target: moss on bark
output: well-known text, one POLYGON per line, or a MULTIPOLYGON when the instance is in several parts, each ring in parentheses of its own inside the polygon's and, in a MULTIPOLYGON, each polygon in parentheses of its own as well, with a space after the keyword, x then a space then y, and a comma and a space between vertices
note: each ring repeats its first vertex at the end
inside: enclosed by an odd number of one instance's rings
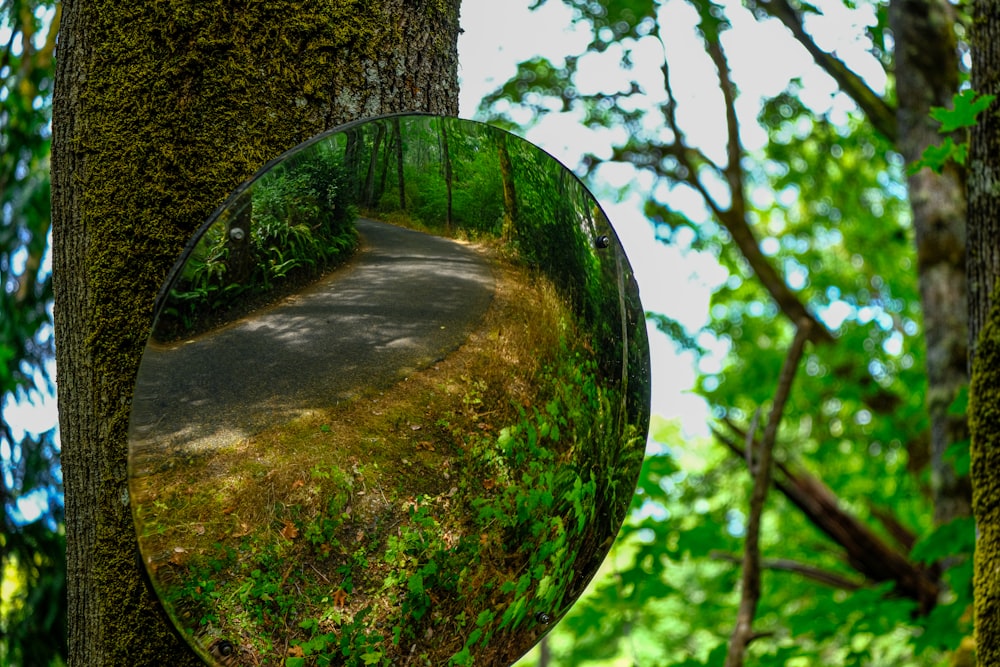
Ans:
POLYGON ((993 304, 986 323, 980 334, 972 370, 969 410, 972 435, 971 456, 971 472, 973 480, 973 506, 977 520, 978 537, 976 550, 975 601, 978 660, 980 664, 989 665, 1000 664, 1000 578, 997 574, 1000 570, 1000 308, 999 293, 994 293, 993 304))

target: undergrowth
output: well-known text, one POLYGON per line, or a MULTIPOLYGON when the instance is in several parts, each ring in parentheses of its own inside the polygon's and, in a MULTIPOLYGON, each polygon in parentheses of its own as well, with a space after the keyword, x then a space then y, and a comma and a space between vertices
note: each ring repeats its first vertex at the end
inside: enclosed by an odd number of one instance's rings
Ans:
POLYGON ((388 390, 368 394, 334 410, 321 410, 228 448, 132 482, 144 554, 169 609, 202 646, 226 646, 231 665, 455 665, 507 665, 526 651, 568 608, 596 570, 628 507, 645 446, 614 383, 602 377, 585 336, 571 326, 567 307, 547 282, 499 261, 496 297, 483 323, 460 350, 388 390))

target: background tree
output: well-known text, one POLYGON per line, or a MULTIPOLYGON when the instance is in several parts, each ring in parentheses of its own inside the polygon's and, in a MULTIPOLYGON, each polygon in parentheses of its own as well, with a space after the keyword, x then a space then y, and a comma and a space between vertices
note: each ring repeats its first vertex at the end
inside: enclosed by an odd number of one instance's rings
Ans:
POLYGON ((715 438, 730 453, 685 440, 667 426, 660 433, 662 455, 650 459, 636 505, 636 524, 626 532, 619 577, 605 584, 566 624, 569 632, 596 640, 565 651, 569 663, 622 641, 642 661, 695 665, 720 663, 735 614, 737 558, 747 521, 746 450, 759 447, 749 417, 769 401, 796 323, 811 322, 811 340, 777 440, 776 497, 763 521, 763 593, 750 654, 757 665, 803 655, 819 665, 871 661, 881 664, 923 664, 956 647, 970 629, 961 619, 970 602, 968 445, 962 387, 966 384, 965 237, 965 167, 947 111, 964 78, 966 19, 949 3, 936 0, 848 3, 615 0, 564 0, 591 38, 586 52, 553 61, 540 57, 520 64, 518 73, 485 101, 484 112, 499 119, 513 109, 540 117, 563 112, 616 138, 610 149, 587 157, 582 167, 599 175, 605 163, 627 163, 645 193, 645 211, 664 241, 717 257, 729 274, 713 296, 710 322, 692 336, 666 313, 655 318, 702 362, 699 391, 714 408, 715 438), (755 101, 741 97, 741 71, 791 70, 760 46, 780 32, 793 38, 816 67, 804 73, 832 84, 830 95, 807 94, 801 74, 790 74, 783 91, 755 101), (826 47, 834 15, 851 14, 867 57, 826 47), (690 103, 695 96, 714 98, 718 142, 703 138, 690 103), (586 77, 601 60, 618 64, 625 75, 601 88, 586 77), (718 87, 709 93, 703 77, 688 90, 678 73, 701 65, 718 87), (693 27, 705 54, 681 50, 677 36, 693 27), (752 51, 733 36, 739 31, 758 31, 752 51), (706 600, 693 614, 684 599, 706 600), (928 150, 959 159, 924 159, 928 150))
POLYGON ((53 257, 60 412, 66 501, 70 665, 184 665, 198 662, 165 624, 137 559, 126 485, 126 432, 131 390, 158 286, 187 238, 232 189, 270 158, 322 130, 349 119, 402 110, 456 113, 458 0, 384 1, 363 6, 326 0, 239 6, 184 0, 158 5, 68 0, 64 2, 53 116, 53 257))

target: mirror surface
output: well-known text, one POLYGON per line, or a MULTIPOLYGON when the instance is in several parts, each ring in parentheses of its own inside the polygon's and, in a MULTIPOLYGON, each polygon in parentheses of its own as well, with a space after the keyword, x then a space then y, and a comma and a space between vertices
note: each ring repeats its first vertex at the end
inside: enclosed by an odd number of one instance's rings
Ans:
POLYGON ((564 166, 527 141, 481 123, 426 115, 399 115, 352 123, 319 136, 276 159, 232 195, 192 240, 165 286, 137 379, 130 424, 130 496, 141 553, 156 592, 181 633, 208 663, 222 665, 510 665, 536 643, 580 595, 608 551, 630 504, 644 452, 649 406, 649 364, 643 312, 627 258, 597 201, 564 166))

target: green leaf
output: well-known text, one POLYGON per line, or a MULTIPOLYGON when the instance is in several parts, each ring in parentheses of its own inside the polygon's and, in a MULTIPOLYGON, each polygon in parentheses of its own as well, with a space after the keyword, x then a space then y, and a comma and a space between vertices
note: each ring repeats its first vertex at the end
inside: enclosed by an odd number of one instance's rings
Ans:
POLYGON ((408 579, 408 590, 416 596, 422 595, 424 593, 423 578, 420 572, 416 572, 408 579))
POLYGON ((953 97, 953 108, 949 109, 942 107, 933 107, 930 116, 941 123, 940 132, 944 134, 963 128, 973 127, 976 123, 979 113, 988 108, 995 98, 995 95, 977 95, 972 89, 966 89, 953 97))
POLYGON ((378 651, 370 651, 365 653, 360 656, 362 660, 365 665, 370 665, 377 664, 381 660, 382 656, 382 652, 378 651))
POLYGON ((940 173, 945 165, 951 160, 959 161, 958 158, 961 157, 961 163, 964 163, 964 152, 954 142, 951 137, 946 137, 941 145, 932 145, 927 147, 924 151, 920 159, 908 168, 909 173, 915 173, 924 167, 928 167, 937 173, 940 173))

